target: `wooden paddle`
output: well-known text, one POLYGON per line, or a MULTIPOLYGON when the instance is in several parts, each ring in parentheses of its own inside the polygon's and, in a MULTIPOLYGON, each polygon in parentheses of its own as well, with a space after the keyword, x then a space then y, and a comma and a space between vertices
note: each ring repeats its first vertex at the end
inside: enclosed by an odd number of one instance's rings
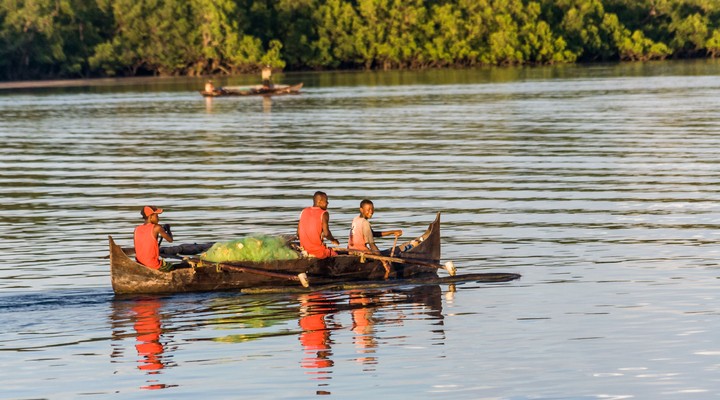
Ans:
POLYGON ((390 255, 390 257, 393 257, 395 252, 397 243, 399 236, 400 235, 395 235, 395 237, 392 249, 390 255))
POLYGON ((346 252, 350 255, 359 256, 363 261, 363 258, 370 259, 414 265, 420 265, 438 269, 443 269, 447 271, 450 276, 455 276, 457 271, 457 270, 452 261, 447 261, 444 265, 442 264, 433 263, 426 261, 384 256, 345 248, 334 248, 334 250, 339 251, 346 252))
POLYGON ((196 258, 191 258, 187 257, 183 259, 195 267, 212 266, 224 270, 236 272, 241 272, 260 275, 270 277, 285 279, 299 282, 304 287, 309 287, 309 281, 306 273, 301 273, 296 275, 271 271, 252 267, 240 266, 223 263, 218 263, 206 261, 196 258))

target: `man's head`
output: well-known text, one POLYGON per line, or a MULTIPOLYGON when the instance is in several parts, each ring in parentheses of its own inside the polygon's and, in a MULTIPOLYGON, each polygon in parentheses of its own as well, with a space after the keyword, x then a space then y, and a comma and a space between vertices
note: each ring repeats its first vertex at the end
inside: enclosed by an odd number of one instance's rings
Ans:
POLYGON ((316 191, 313 197, 313 206, 318 207, 324 210, 326 210, 328 205, 328 199, 327 194, 321 191, 316 191))
POLYGON ((364 218, 369 219, 373 216, 374 212, 374 205, 372 201, 368 199, 365 199, 361 201, 360 206, 360 213, 364 218))

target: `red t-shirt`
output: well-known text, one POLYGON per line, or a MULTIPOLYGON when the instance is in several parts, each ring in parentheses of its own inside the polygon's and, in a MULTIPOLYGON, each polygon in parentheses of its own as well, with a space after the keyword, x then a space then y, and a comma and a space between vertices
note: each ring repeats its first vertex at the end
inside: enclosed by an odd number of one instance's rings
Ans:
POLYGON ((136 258, 137 262, 146 266, 152 269, 159 269, 161 266, 161 262, 159 256, 159 245, 156 238, 153 234, 153 229, 156 224, 148 223, 136 227, 134 234, 134 242, 136 258))
POLYGON ((328 211, 314 206, 306 208, 301 212, 298 227, 298 232, 300 243, 307 253, 321 259, 329 257, 336 254, 333 250, 329 249, 324 245, 322 235, 322 217, 328 211))

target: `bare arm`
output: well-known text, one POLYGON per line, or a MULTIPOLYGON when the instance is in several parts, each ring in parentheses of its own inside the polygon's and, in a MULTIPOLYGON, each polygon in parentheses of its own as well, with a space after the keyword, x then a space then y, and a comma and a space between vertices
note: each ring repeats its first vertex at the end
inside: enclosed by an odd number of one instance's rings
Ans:
POLYGON ((329 226, 329 214, 330 213, 326 212, 322 214, 322 236, 333 244, 337 246, 339 245, 339 241, 335 239, 330 231, 329 226))
POLYGON ((373 236, 376 237, 381 237, 393 235, 396 236, 402 236, 403 232, 402 230, 392 230, 388 231, 383 231, 379 232, 373 231, 373 236))
MULTIPOLYGON (((397 237, 401 236, 403 232, 401 231, 403 230, 391 230, 389 231, 372 231, 372 236, 375 237, 380 237, 392 235, 395 235, 397 241, 397 237)), ((374 242, 370 242, 366 244, 369 245, 371 252, 376 254, 380 254, 380 250, 379 249, 374 242)))
POLYGON ((157 238, 158 235, 165 239, 168 243, 172 243, 173 239, 172 235, 167 233, 160 225, 156 224, 155 224, 153 228, 153 232, 156 238, 157 238))

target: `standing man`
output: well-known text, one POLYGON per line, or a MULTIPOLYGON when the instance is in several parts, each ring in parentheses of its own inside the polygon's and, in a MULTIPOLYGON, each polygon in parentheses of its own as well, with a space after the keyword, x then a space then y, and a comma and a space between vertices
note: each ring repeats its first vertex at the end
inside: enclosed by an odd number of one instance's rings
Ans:
POLYGON ((268 65, 264 67, 263 67, 261 71, 261 76, 263 89, 268 90, 272 90, 274 87, 274 83, 273 85, 271 77, 272 73, 272 68, 268 65))
POLYGON ((338 255, 335 251, 326 247, 324 243, 325 238, 335 245, 339 245, 339 241, 334 238, 329 228, 329 214, 327 210, 328 202, 327 194, 321 191, 316 191, 313 197, 313 206, 303 209, 300 215, 297 232, 301 247, 310 255, 321 259, 338 255))

